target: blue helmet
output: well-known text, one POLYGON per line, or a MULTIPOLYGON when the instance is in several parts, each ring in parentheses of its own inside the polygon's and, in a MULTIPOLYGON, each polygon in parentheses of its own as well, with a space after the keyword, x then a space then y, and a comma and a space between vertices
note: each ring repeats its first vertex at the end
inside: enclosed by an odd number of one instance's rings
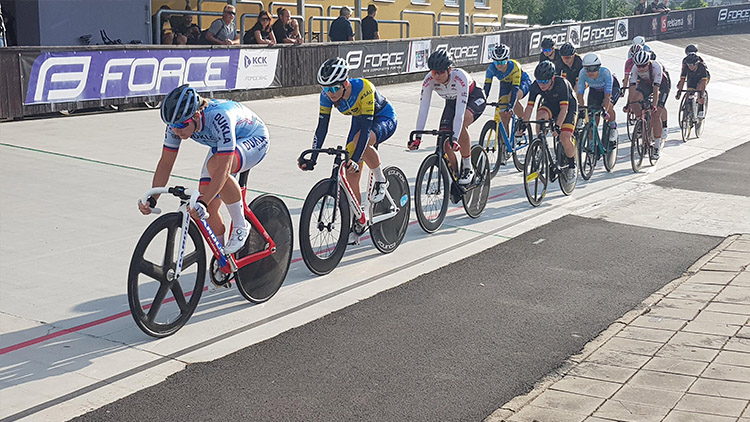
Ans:
POLYGON ((161 117, 164 123, 171 125, 181 123, 193 116, 198 110, 201 103, 200 97, 195 89, 186 84, 176 88, 167 95, 163 101, 161 107, 161 117))

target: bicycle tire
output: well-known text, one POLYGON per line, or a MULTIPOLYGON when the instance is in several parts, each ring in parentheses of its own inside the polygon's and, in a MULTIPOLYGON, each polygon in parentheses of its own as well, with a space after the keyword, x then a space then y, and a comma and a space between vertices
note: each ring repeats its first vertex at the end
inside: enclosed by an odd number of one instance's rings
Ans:
POLYGON ((500 148, 500 143, 504 147, 504 143, 497 139, 498 137, 498 133, 496 129, 497 122, 490 120, 485 123, 480 134, 479 144, 485 151, 490 161, 490 173, 493 178, 499 171, 501 164, 501 158, 505 148, 500 148))
MULTIPOLYGON (((566 179, 564 169, 561 165, 561 163, 566 163, 568 159, 565 153, 564 148, 559 140, 557 139, 555 148, 556 148, 557 161, 559 168, 558 182, 561 189, 564 195, 569 196, 575 189, 577 182, 577 172, 574 172, 574 177, 572 181, 566 179)), ((574 138, 572 142, 575 142, 574 138)), ((574 157, 575 160, 575 154, 574 157)))
MULTIPOLYGON (((265 302, 275 295, 282 285, 291 263, 293 247, 293 231, 290 213, 284 202, 278 197, 266 194, 255 198, 248 206, 276 245, 276 252, 264 258, 238 268, 235 277, 238 290, 245 299, 253 303, 261 303, 265 302)), ((252 227, 245 244, 234 256, 238 259, 266 249, 266 241, 256 229, 252 227)))
POLYGON ((463 196, 463 206, 467 214, 472 218, 478 218, 486 207, 487 201, 489 196, 491 176, 490 177, 489 162, 486 152, 480 146, 476 145, 471 148, 471 160, 475 173, 473 184, 474 183, 478 185, 474 188, 467 191, 463 196))
POLYGON ((637 173, 641 168, 646 146, 645 145, 645 135, 643 129, 643 122, 639 120, 635 125, 633 129, 633 135, 631 141, 631 149, 630 153, 631 159, 631 167, 633 171, 637 173))
POLYGON ((691 126, 689 108, 688 96, 686 93, 682 98, 678 114, 678 122, 680 126, 682 139, 684 143, 689 139, 691 126))
POLYGON ((434 153, 427 156, 420 165, 415 183, 415 191, 414 195, 416 216, 420 226, 426 233, 432 233, 439 229, 446 215, 450 197, 450 185, 449 176, 446 169, 440 164, 440 157, 434 153), (425 177, 428 177, 427 183, 425 183, 425 177), (440 199, 439 206, 435 206, 440 199), (425 206, 429 207, 426 213, 425 206))
POLYGON ((205 246, 201 233, 192 220, 188 227, 188 235, 186 241, 186 253, 183 259, 182 272, 178 280, 168 280, 168 274, 176 268, 175 255, 176 235, 180 234, 183 216, 179 211, 162 215, 148 226, 137 243, 130 263, 128 277, 128 300, 131 313, 137 326, 149 336, 160 338, 174 334, 189 320, 196 308, 202 293, 206 274, 206 263, 205 246), (167 230, 160 266, 145 258, 153 240, 165 230, 167 230), (144 305, 144 295, 155 286, 148 282, 142 290, 139 281, 142 274, 159 283, 153 299, 144 305), (186 270, 197 264, 192 290, 185 292, 182 281, 187 287, 190 283, 186 270), (161 318, 166 317, 165 322, 157 321, 162 310, 161 318), (192 243, 193 249, 189 252, 189 243, 192 243), (169 292, 173 293, 171 299, 167 298, 169 292), (170 310, 174 310, 170 315, 164 315, 170 310), (169 318, 176 312, 176 318, 169 318), (166 303, 169 309, 163 308, 166 303))
POLYGON ((532 141, 528 148, 524 166, 524 188, 527 199, 531 205, 535 207, 539 206, 545 197, 549 180, 549 162, 548 157, 541 139, 537 138, 532 141), (541 183, 541 190, 539 189, 541 183))
MULTIPOLYGON (((648 156, 650 165, 653 166, 657 163, 658 159, 654 158, 654 151, 655 151, 653 138, 648 139, 653 135, 653 129, 649 123, 647 130, 645 131, 647 139, 645 143, 645 149, 644 156, 647 152, 648 156)), ((663 138, 661 147, 663 152, 664 145, 666 142, 666 130, 663 129, 662 134, 663 138)))
POLYGON ((342 258, 346 248, 351 224, 351 219, 349 205, 343 190, 337 185, 335 180, 330 178, 319 181, 311 190, 305 200, 301 213, 299 234, 300 250, 303 260, 310 271, 318 275, 324 275, 330 273, 338 264, 342 258), (336 214, 336 220, 332 218, 335 199, 330 192, 338 192, 339 199, 336 214), (311 225, 312 220, 316 221, 315 225, 311 225))
POLYGON ((705 120, 708 113, 709 99, 708 95, 708 91, 704 91, 704 102, 703 109, 704 117, 701 119, 697 119, 695 125, 695 132, 696 137, 701 138, 704 128, 705 120))
POLYGON ((615 141, 610 141, 609 138, 611 129, 617 131, 617 129, 609 127, 609 122, 605 121, 604 126, 608 128, 605 137, 603 137, 604 148, 605 152, 603 156, 603 160, 604 166, 607 172, 611 172, 614 168, 616 163, 618 150, 619 146, 619 135, 615 135, 615 141))
POLYGON ((580 173, 584 180, 589 180, 593 174, 595 163, 592 159, 595 157, 595 150, 596 146, 595 142, 589 134, 594 130, 591 121, 584 126, 583 130, 579 131, 582 137, 582 139, 577 143, 578 161, 580 173))
POLYGON ((515 142, 514 149, 512 153, 514 165, 518 172, 523 172, 523 169, 525 161, 526 148, 528 147, 528 140, 527 135, 525 132, 522 137, 515 137, 515 142))
MULTIPOLYGON (((382 253, 386 254, 394 251, 401 243, 406 233, 408 227, 409 221, 411 201, 408 181, 404 173, 399 168, 392 166, 384 168, 383 172, 388 182, 388 190, 389 194, 399 208, 398 213, 394 216, 371 226, 370 231, 371 239, 375 247, 382 253)), ((373 216, 390 212, 390 202, 384 199, 373 206, 373 216)))

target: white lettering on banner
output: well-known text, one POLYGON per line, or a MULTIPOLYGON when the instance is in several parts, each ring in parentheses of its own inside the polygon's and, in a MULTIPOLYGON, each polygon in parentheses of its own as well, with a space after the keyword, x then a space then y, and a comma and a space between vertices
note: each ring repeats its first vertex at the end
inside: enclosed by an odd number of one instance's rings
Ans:
POLYGON ((365 65, 373 68, 377 68, 387 66, 402 66, 404 62, 403 60, 404 52, 399 52, 397 53, 393 53, 371 54, 365 56, 365 65))
MULTIPOLYGON (((567 40, 567 32, 559 32, 561 33, 549 34, 544 36, 544 38, 552 38, 556 45, 564 44, 567 40)), ((540 46, 542 38, 542 32, 535 32, 531 34, 529 49, 538 49, 540 46)))
POLYGON ((190 84, 191 87, 197 88, 203 88, 206 86, 204 80, 190 80, 189 78, 191 67, 194 65, 199 64, 203 65, 208 62, 208 57, 192 57, 187 60, 187 62, 185 66, 184 83, 190 84))
POLYGON ((725 9, 721 9, 718 17, 718 21, 725 21, 746 20, 750 20, 750 8, 748 9, 733 10, 725 9))
POLYGON ((226 88, 226 80, 220 78, 222 69, 219 65, 229 63, 229 56, 220 56, 218 57, 212 57, 208 60, 206 72, 205 76, 204 81, 206 87, 226 88), (220 77, 213 79, 210 78, 215 75, 220 77))
POLYGON ((479 57, 480 46, 476 45, 472 46, 467 46, 451 47, 447 44, 441 44, 436 47, 436 51, 441 50, 445 50, 454 59, 469 59, 479 57))
POLYGON ((74 88, 60 89, 49 88, 47 95, 48 100, 67 99, 74 99, 82 93, 86 85, 91 61, 91 56, 81 56, 79 57, 53 57, 46 59, 40 68, 34 98, 34 102, 42 101, 47 74, 53 67, 65 65, 81 65, 81 70, 56 72, 53 70, 50 79, 50 83, 69 82, 78 82, 74 88))
POLYGON ((593 28, 590 26, 584 26, 581 31, 581 42, 594 42, 604 40, 613 39, 615 35, 615 28, 614 26, 602 28, 593 28))
POLYGON ((109 81, 117 81, 122 80, 123 76, 123 72, 113 72, 111 68, 115 67, 130 66, 134 59, 130 58, 121 58, 117 59, 112 59, 107 62, 103 73, 101 86, 100 91, 101 94, 104 94, 106 90, 109 81))
POLYGON ((351 51, 346 54, 346 59, 349 69, 357 69, 361 66, 362 60, 362 51, 351 51))
POLYGON ((252 89, 265 88, 273 85, 275 80, 275 74, 277 66, 278 50, 248 50, 240 50, 239 60, 237 64, 237 72, 235 86, 236 89, 252 89))
POLYGON ((185 77, 185 59, 178 57, 167 57, 162 60, 159 67, 159 74, 156 86, 157 90, 161 91, 163 80, 169 78, 177 78, 177 86, 183 85, 183 77, 185 77), (177 67, 173 69, 165 69, 169 65, 177 65, 177 67))
POLYGON ((684 25, 684 21, 683 18, 678 18, 680 19, 669 19, 667 22, 667 26, 671 28, 676 27, 680 27, 684 25))
POLYGON ((131 70, 128 81, 128 89, 131 93, 138 92, 151 91, 155 87, 158 74, 159 61, 155 58, 137 58, 131 65, 131 70), (134 81, 139 66, 144 67, 150 71, 151 80, 149 82, 136 84, 134 81))

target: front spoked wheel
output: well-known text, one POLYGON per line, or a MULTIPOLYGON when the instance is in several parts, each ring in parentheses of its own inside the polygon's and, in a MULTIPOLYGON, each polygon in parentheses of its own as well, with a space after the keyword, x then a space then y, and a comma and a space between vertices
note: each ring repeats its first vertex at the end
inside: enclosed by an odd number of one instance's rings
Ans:
POLYGON ((342 258, 347 245, 351 220, 349 207, 345 194, 333 179, 325 179, 318 182, 309 193, 304 202, 300 218, 300 227, 299 231, 300 251, 304 261, 309 270, 318 275, 328 274, 336 267, 342 258))
POLYGON ((157 338, 169 336, 179 330, 189 319, 195 310, 203 290, 206 273, 206 260, 203 239, 198 229, 191 220, 188 229, 180 277, 175 277, 180 244, 182 240, 182 213, 176 212, 163 215, 149 225, 137 243, 131 260, 128 277, 128 299, 131 313, 137 325, 144 333, 157 338))
MULTIPOLYGON (((238 289, 244 298, 253 303, 262 303, 268 300, 280 289, 290 266, 293 248, 293 233, 291 217, 288 209, 280 198, 270 195, 263 195, 253 200, 249 207, 276 245, 275 253, 257 261, 245 265, 239 268, 235 277, 238 289)), ((243 257, 266 250, 266 241, 258 231, 252 226, 245 245, 234 255, 238 261, 243 257)))
POLYGON ((530 204, 535 207, 540 205, 544 198, 549 181, 549 162, 548 157, 541 139, 534 139, 531 143, 527 150, 524 168, 524 187, 527 198, 530 204))
POLYGON ((474 145, 471 150, 471 162, 475 172, 474 180, 469 187, 473 187, 463 195, 463 205, 467 215, 473 218, 478 218, 481 214, 486 206, 489 195, 491 179, 487 155, 481 147, 474 145))
POLYGON ((610 128, 609 122, 605 121, 605 126, 606 130, 602 130, 604 134, 602 138, 605 152, 603 158, 604 166, 607 172, 611 172, 615 165, 617 158, 618 149, 619 145, 618 146, 619 141, 617 133, 615 133, 614 141, 610 141, 611 133, 612 129, 617 132, 617 128, 610 128))
POLYGON ((578 153, 578 161, 581 175, 584 180, 589 180, 593 173, 596 161, 596 154, 595 150, 596 146, 595 142, 592 136, 590 136, 592 129, 592 125, 587 124, 582 131, 579 132, 582 138, 578 140, 578 145, 577 149, 578 153))
POLYGON ((646 152, 646 135, 643 129, 643 121, 639 121, 634 125, 631 143, 631 148, 630 153, 632 170, 637 173, 641 168, 644 156, 646 152))
MULTIPOLYGON (((375 224, 370 227, 371 238, 375 247, 382 253, 389 253, 395 250, 401 243, 406 233, 409 221, 411 201, 410 198, 410 191, 407 179, 405 175, 399 168, 393 166, 384 168, 383 172, 388 182, 388 193, 398 211, 396 215, 386 220, 375 224)), ((373 217, 391 212, 391 202, 386 198, 377 203, 373 207, 373 217)))
POLYGON ((479 146, 484 149, 488 157, 490 165, 490 171, 491 177, 494 177, 498 172, 501 165, 501 156, 505 153, 504 148, 499 147, 501 143, 504 147, 504 142, 500 142, 497 138, 498 134, 496 130, 497 124, 493 119, 485 123, 480 135, 479 146))
POLYGON ((431 154, 425 158, 420 166, 415 184, 415 209, 418 222, 424 231, 428 233, 434 233, 441 225, 446 215, 449 202, 450 192, 450 185, 447 169, 443 169, 440 163, 440 157, 436 154, 431 154))

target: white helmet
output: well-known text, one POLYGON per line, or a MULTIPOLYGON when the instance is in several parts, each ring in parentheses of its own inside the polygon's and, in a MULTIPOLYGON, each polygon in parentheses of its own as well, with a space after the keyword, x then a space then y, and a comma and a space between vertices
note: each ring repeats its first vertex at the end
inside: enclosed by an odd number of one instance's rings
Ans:
POLYGON ((645 38, 642 36, 637 36, 633 38, 633 44, 641 45, 641 46, 645 45, 645 38))
POLYGON ((325 86, 330 86, 342 83, 343 82, 348 79, 349 69, 346 60, 340 57, 336 57, 328 60, 322 64, 317 73, 317 80, 320 85, 325 86))
POLYGON ((504 44, 499 44, 493 48, 490 52, 491 57, 493 61, 498 61, 507 60, 510 55, 510 50, 508 46, 504 44))
POLYGON ((651 58, 651 54, 648 52, 644 51, 640 51, 634 55, 633 58, 633 63, 636 65, 644 65, 648 64, 651 58))
POLYGON ((597 54, 593 53, 589 53, 584 56, 584 57, 582 61, 582 65, 585 67, 594 66, 601 66, 601 62, 599 57, 597 54))

